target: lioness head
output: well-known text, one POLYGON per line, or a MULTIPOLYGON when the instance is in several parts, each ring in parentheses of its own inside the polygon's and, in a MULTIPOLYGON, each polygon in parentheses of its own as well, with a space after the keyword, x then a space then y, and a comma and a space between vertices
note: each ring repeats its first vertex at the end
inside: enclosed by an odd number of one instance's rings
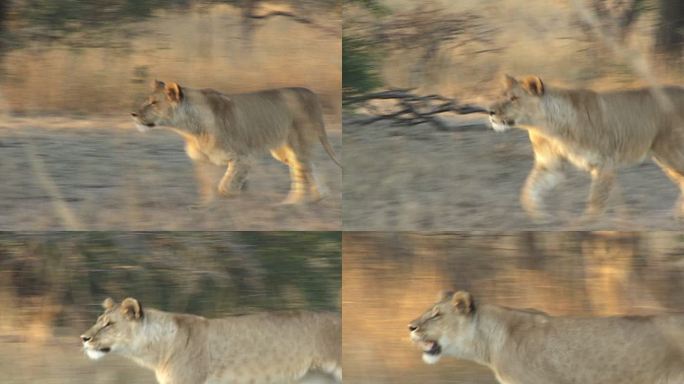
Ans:
POLYGON ((80 337, 81 338, 84 350, 90 359, 98 359, 113 351, 122 350, 126 349, 135 339, 141 327, 141 322, 143 318, 143 312, 142 307, 138 300, 131 298, 124 299, 120 304, 116 304, 111 298, 107 298, 103 303, 104 313, 99 317, 94 325, 80 337))
POLYGON ((175 115, 176 110, 183 99, 183 91, 179 85, 173 82, 166 84, 163 82, 155 80, 152 86, 152 92, 141 106, 137 112, 132 112, 131 114, 139 131, 146 132, 149 128, 161 125, 170 125, 175 115))
POLYGON ((474 331, 473 320, 475 313, 475 303, 470 293, 463 291, 456 292, 443 292, 437 303, 416 319, 409 324, 409 328, 411 340, 423 350, 422 359, 429 364, 433 364, 440 360, 443 353, 458 356, 460 350, 467 348, 473 339, 474 331))
POLYGON ((532 124, 539 119, 541 98, 544 94, 544 85, 541 79, 535 76, 529 76, 519 81, 508 75, 503 78, 503 89, 502 96, 494 104, 490 106, 490 121, 493 129, 498 132, 502 132, 507 130, 516 125, 532 124))

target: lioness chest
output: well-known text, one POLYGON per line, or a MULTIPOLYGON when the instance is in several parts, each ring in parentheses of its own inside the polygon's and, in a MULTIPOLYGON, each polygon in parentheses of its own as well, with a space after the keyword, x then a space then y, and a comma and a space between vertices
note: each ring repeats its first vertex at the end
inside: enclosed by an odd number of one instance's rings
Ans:
POLYGON ((186 137, 185 151, 190 158, 195 161, 210 162, 217 165, 224 165, 237 157, 237 153, 224 146, 218 146, 213 142, 205 141, 205 142, 193 137, 186 137))
POLYGON ((588 171, 604 165, 613 160, 601 154, 599 150, 584 147, 574 144, 569 144, 561 140, 532 133, 530 133, 530 137, 535 155, 541 161, 545 163, 552 162, 555 158, 559 157, 567 161, 577 168, 588 171))

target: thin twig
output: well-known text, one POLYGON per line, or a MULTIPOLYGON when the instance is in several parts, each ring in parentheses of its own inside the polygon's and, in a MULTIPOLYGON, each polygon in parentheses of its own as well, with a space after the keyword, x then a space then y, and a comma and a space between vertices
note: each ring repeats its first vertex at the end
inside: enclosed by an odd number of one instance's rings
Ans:
POLYGON ((390 120, 397 124, 409 126, 425 123, 430 123, 443 130, 447 128, 437 116, 443 113, 470 114, 477 113, 488 113, 488 109, 481 106, 464 104, 460 105, 455 100, 437 94, 419 95, 413 94, 411 89, 392 89, 361 95, 357 95, 346 98, 342 104, 346 106, 356 105, 364 108, 373 114, 369 117, 355 120, 354 123, 365 125, 371 124, 383 120, 390 120), (388 113, 382 113, 373 105, 369 103, 374 100, 396 100, 397 109, 388 113))

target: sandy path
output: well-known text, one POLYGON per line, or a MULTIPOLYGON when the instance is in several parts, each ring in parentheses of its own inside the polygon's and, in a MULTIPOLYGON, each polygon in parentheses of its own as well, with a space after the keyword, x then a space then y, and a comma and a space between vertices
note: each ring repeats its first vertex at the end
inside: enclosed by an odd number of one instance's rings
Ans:
MULTIPOLYGON (((288 168, 268 156, 260 158, 250 174, 250 191, 237 199, 220 199, 205 208, 192 208, 198 200, 197 184, 192 164, 183 151, 182 139, 172 132, 160 130, 142 134, 133 129, 127 120, 46 118, 42 119, 5 119, 0 122, 0 230, 49 230, 72 229, 107 230, 335 230, 340 228, 341 206, 341 172, 320 146, 315 149, 315 162, 319 182, 329 190, 329 196, 318 204, 295 206, 277 205, 287 194, 289 187, 288 168)), ((339 124, 329 124, 329 136, 334 148, 341 158, 339 124)), ((217 167, 213 169, 217 183, 224 170, 217 167)))
POLYGON ((498 135, 484 125, 462 131, 439 131, 429 125, 401 127, 382 122, 364 126, 349 123, 345 116, 343 144, 345 151, 344 202, 344 230, 525 230, 614 229, 635 230, 680 228, 670 213, 679 191, 651 160, 622 170, 619 175, 619 193, 614 193, 610 203, 612 207, 602 219, 589 225, 579 223, 577 219, 583 208, 589 188, 589 175, 571 170, 565 182, 556 189, 548 201, 549 206, 556 206, 557 219, 550 223, 536 224, 527 219, 519 203, 519 192, 532 165, 533 157, 528 138, 523 131, 515 130, 498 135), (620 204, 619 194, 625 204, 620 204))

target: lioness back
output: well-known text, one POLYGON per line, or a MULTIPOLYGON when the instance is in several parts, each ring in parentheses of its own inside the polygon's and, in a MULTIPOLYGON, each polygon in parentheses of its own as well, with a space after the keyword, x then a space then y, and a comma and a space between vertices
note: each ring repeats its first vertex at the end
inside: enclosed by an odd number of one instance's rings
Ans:
POLYGON ((208 354, 221 357, 214 362, 219 366, 229 364, 235 367, 240 367, 259 374, 264 379, 268 376, 275 377, 283 372, 289 372, 292 380, 302 376, 312 368, 332 373, 340 359, 341 338, 339 316, 330 313, 298 312, 268 313, 209 320, 208 339, 212 348, 208 354), (211 340, 225 340, 225 342, 211 342, 211 340), (264 367, 263 361, 270 362, 264 367), (227 358, 231 363, 225 363, 227 358))

